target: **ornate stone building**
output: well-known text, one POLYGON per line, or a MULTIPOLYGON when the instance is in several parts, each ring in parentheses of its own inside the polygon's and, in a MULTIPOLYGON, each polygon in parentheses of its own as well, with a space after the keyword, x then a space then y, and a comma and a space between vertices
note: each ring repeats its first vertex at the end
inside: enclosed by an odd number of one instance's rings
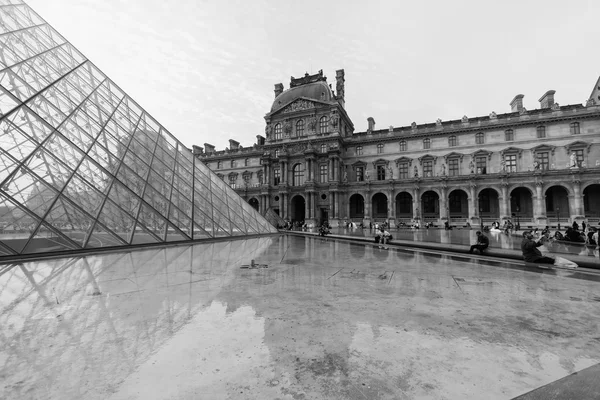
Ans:
POLYGON ((194 153, 243 197, 263 214, 271 209, 287 220, 305 220, 310 224, 318 224, 325 220, 336 226, 346 220, 365 223, 388 220, 392 226, 417 220, 441 226, 448 219, 452 225, 476 225, 511 219, 518 220, 521 226, 553 226, 585 220, 597 225, 600 217, 600 80, 596 83, 586 104, 560 106, 554 99, 555 91, 549 90, 539 100, 539 109, 525 110, 521 93, 510 102, 511 112, 447 121, 377 129, 373 118, 368 119, 368 130, 355 133, 354 125, 345 110, 345 70, 337 70, 335 93, 323 73, 291 79, 290 88, 285 91, 281 83, 275 84, 275 101, 266 116, 265 136, 257 135, 257 144, 245 149, 232 139, 228 149, 219 152, 207 142, 203 147, 194 146, 194 153))

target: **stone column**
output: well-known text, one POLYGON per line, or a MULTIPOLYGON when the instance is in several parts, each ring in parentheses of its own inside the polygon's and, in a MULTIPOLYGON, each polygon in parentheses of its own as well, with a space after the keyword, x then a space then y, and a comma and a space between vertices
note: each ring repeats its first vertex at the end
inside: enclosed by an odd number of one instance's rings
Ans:
POLYGON ((289 219, 290 217, 288 211, 288 194, 286 193, 284 193, 280 195, 281 199, 281 207, 282 217, 285 219, 289 219))
POLYGON ((396 214, 395 204, 395 200, 393 197, 393 189, 389 189, 387 192, 388 200, 388 219, 390 219, 395 222, 394 223, 394 227, 395 226, 396 214))
POLYGON ((413 188, 413 220, 417 220, 420 216, 422 214, 421 205, 420 192, 420 188, 417 186, 413 188))
POLYGON ((545 218, 547 217, 545 208, 543 192, 542 191, 542 185, 544 185, 540 182, 536 182, 536 192, 534 206, 534 215, 536 219, 545 218))
POLYGON ((447 187, 443 186, 442 186, 440 190, 441 191, 440 206, 440 218, 442 219, 446 218, 449 223, 449 213, 447 209, 448 204, 447 191, 447 187))
POLYGON ((371 201, 368 190, 367 192, 362 193, 364 199, 365 205, 364 215, 364 219, 369 220, 371 219, 371 201))
POLYGON ((471 224, 480 224, 477 220, 478 210, 478 199, 476 195, 476 185, 470 185, 469 190, 468 213, 468 222, 471 224))
POLYGON ((581 186, 579 180, 574 180, 573 183, 573 218, 584 218, 583 208, 582 206, 583 202, 583 198, 581 192, 581 186))
POLYGON ((509 207, 509 203, 510 199, 508 195, 508 189, 507 184, 502 184, 501 191, 501 196, 499 200, 500 216, 501 220, 505 218, 510 218, 509 207))

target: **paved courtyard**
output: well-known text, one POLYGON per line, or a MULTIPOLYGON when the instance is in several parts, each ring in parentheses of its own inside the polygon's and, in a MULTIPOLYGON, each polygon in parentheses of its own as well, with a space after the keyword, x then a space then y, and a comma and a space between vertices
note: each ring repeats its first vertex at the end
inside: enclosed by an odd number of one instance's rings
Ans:
POLYGON ((412 252, 318 238, 278 235, 269 237, 36 262, 0 267, 0 398, 7 399, 505 399, 511 399, 600 362, 599 313, 600 273, 583 269, 576 271, 527 269, 517 261, 494 261, 436 252, 412 252), (254 259, 259 268, 242 268, 254 259))

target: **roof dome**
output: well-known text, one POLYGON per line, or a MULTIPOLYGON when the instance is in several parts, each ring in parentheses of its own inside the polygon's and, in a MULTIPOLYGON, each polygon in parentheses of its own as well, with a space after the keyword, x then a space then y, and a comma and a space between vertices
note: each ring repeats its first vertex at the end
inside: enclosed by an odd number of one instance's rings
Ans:
POLYGON ((303 97, 323 101, 332 101, 334 98, 333 92, 326 82, 322 81, 305 84, 300 86, 293 87, 283 92, 276 97, 270 111, 274 111, 296 99, 303 97))

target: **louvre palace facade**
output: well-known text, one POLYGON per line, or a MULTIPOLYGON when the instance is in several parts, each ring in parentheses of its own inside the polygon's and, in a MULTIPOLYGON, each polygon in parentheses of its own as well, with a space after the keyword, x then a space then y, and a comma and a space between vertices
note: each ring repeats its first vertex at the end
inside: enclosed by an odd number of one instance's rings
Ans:
POLYGON ((516 95, 509 104, 510 112, 446 121, 376 129, 374 118, 368 118, 368 130, 358 132, 345 109, 345 70, 337 70, 335 78, 335 92, 322 72, 292 79, 286 91, 281 83, 275 84, 275 99, 266 117, 265 131, 252 147, 243 147, 233 139, 226 150, 216 151, 213 145, 194 146, 194 154, 263 215, 271 209, 283 218, 315 225, 327 221, 334 227, 346 221, 365 223, 388 221, 392 227, 400 223, 429 222, 441 227, 447 220, 455 226, 481 225, 512 219, 524 226, 555 226, 585 220, 593 225, 598 225, 600 214, 600 79, 596 82, 586 103, 562 106, 555 102, 555 91, 549 89, 539 100, 539 109, 527 110, 523 105, 523 94, 516 95))

